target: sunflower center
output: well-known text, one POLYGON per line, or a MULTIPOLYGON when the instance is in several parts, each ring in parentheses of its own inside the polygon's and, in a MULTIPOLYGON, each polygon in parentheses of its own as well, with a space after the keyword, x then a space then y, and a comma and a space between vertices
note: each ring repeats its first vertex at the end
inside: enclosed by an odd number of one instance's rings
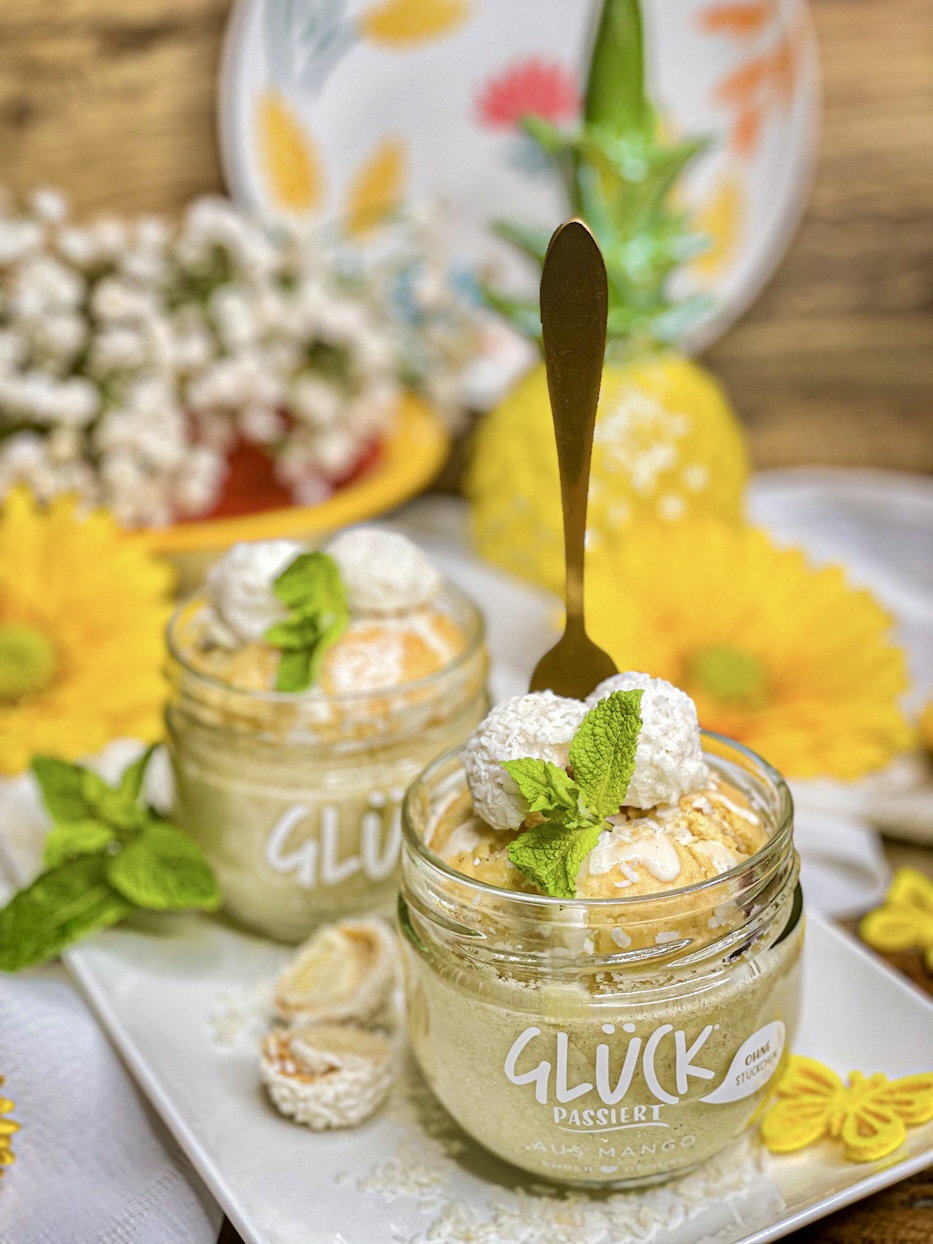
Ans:
POLYGON ((690 676, 709 694, 723 704, 747 707, 763 700, 767 679, 765 667, 758 657, 744 649, 732 645, 722 644, 703 649, 692 658, 689 669, 690 676))
POLYGON ((54 678, 58 665, 58 659, 53 645, 43 632, 33 627, 20 624, 0 625, 0 704, 13 704, 27 696, 43 691, 54 678))

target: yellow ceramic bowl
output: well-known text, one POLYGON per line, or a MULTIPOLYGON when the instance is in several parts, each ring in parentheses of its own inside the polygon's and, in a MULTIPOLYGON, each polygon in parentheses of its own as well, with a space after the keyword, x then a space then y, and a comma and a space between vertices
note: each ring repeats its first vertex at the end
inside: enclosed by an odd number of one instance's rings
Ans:
POLYGON ((181 523, 167 528, 142 531, 136 536, 156 552, 168 554, 177 565, 181 588, 196 582, 215 555, 236 542, 282 538, 302 538, 324 534, 381 514, 422 491, 440 470, 449 448, 450 435, 435 410, 409 395, 403 399, 396 422, 373 467, 320 504, 309 506, 292 506, 239 516, 181 523))

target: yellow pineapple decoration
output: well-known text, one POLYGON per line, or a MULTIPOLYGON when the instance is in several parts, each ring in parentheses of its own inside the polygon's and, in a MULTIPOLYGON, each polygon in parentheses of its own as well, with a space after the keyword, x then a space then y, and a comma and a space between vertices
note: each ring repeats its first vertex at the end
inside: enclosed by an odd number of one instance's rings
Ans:
POLYGON ((319 159, 313 144, 302 123, 290 105, 278 91, 266 90, 259 97, 257 104, 257 136, 261 165, 274 202, 278 207, 297 214, 305 213, 317 205, 322 196, 323 180, 319 159))
MULTIPOLYGON (((698 141, 665 142, 644 88, 643 41, 639 0, 606 0, 590 66, 583 123, 574 133, 563 132, 539 118, 527 117, 523 126, 561 173, 572 213, 588 222, 603 250, 609 281, 609 338, 594 440, 588 524, 588 547, 621 545, 639 524, 672 525, 701 515, 739 523, 748 463, 740 427, 724 393, 707 370, 678 353, 675 343, 707 300, 694 297, 674 305, 666 293, 672 275, 700 251, 703 240, 689 236, 685 214, 670 206, 679 173, 704 146, 698 141)), ((534 368, 478 428, 466 482, 475 540, 483 555, 557 592, 563 587, 562 523, 556 458, 543 362, 534 368)), ((536 260, 543 262, 550 230, 500 222, 496 231, 536 260)), ((539 335, 538 308, 486 291, 490 302, 529 335, 539 335)))

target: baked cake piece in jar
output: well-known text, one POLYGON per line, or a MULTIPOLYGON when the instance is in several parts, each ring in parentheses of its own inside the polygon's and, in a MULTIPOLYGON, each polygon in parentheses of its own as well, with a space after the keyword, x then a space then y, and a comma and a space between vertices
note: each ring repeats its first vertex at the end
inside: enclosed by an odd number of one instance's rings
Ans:
POLYGON ((168 628, 170 696, 166 719, 176 781, 176 819, 201 842, 219 878, 227 911, 241 922, 277 938, 298 942, 320 922, 391 908, 395 896, 400 804, 405 788, 431 758, 464 740, 485 713, 487 660, 481 617, 473 604, 413 543, 398 534, 363 528, 340 534, 321 552, 284 540, 234 546, 210 572, 204 590, 179 608, 168 628))

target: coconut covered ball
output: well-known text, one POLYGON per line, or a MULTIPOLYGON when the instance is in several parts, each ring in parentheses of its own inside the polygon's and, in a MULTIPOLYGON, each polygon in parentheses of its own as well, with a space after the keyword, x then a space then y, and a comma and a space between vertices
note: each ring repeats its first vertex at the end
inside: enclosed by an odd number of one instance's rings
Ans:
POLYGON ((702 756, 700 731, 695 705, 688 695, 665 680, 634 672, 627 672, 610 677, 600 683, 587 699, 586 704, 590 709, 615 691, 642 690, 641 709, 642 724, 635 755, 635 766, 625 799, 625 806, 645 809, 661 804, 676 803, 684 795, 703 788, 709 778, 709 772, 702 756))
POLYGON ((209 572, 207 580, 207 595, 220 626, 215 626, 214 638, 227 647, 260 642, 269 628, 287 616, 287 611, 274 594, 275 581, 303 550, 299 544, 288 540, 266 541, 234 545, 209 572))
POLYGON ((436 568, 417 546, 403 536, 370 528, 361 528, 341 534, 325 550, 337 565, 346 593, 349 608, 355 613, 386 614, 413 610, 427 603, 437 595, 441 586, 441 576, 436 568))
POLYGON ((464 750, 463 761, 476 813, 496 829, 502 830, 519 828, 529 812, 529 806, 501 762, 523 758, 543 759, 566 768, 571 740, 589 708, 583 702, 558 696, 549 690, 511 698, 493 709, 470 738, 464 750))

